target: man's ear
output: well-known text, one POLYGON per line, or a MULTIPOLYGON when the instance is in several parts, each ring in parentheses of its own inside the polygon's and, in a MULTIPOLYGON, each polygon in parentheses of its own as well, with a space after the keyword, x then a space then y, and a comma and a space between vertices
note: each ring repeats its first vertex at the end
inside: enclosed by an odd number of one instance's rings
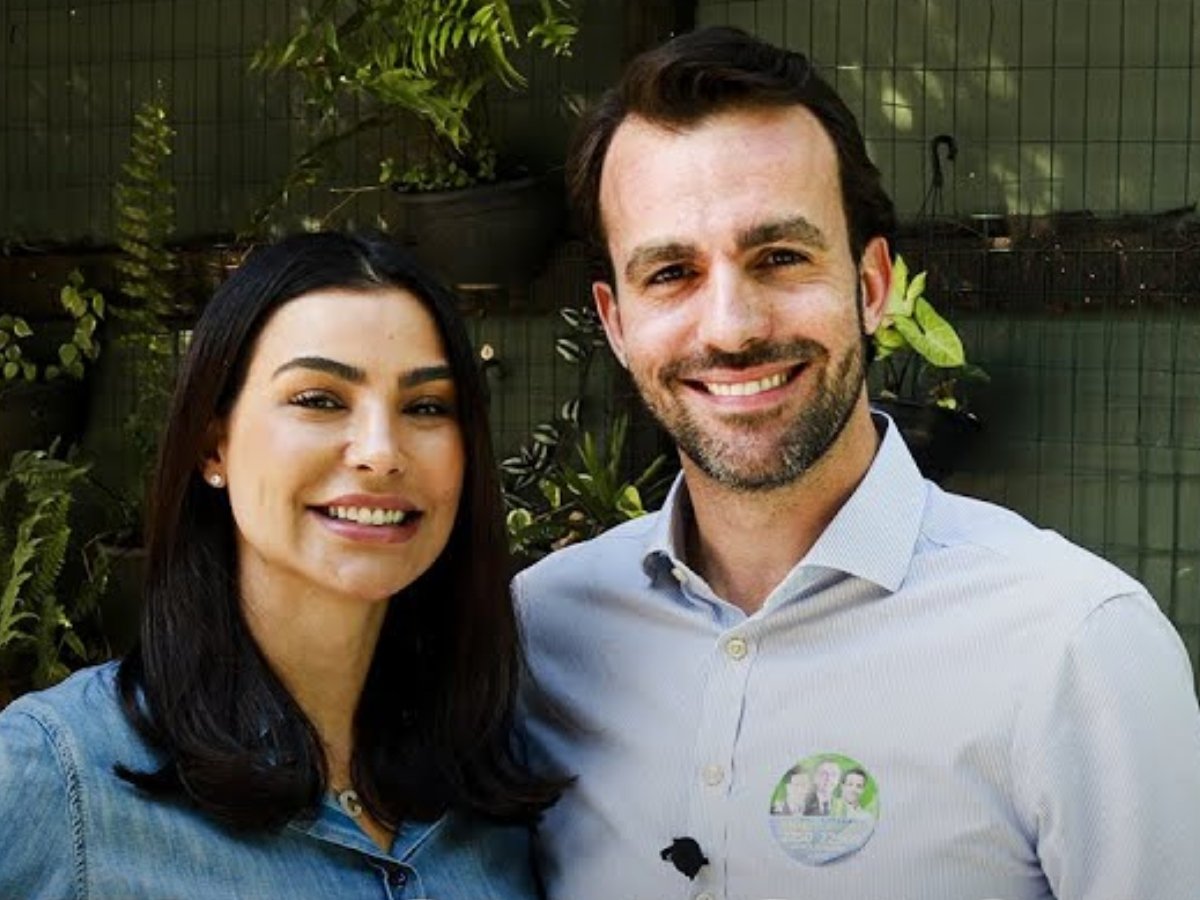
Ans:
POLYGON ((862 289, 863 326, 866 334, 874 334, 885 315, 892 279, 892 268, 890 250, 885 239, 877 236, 870 241, 864 249, 859 265, 859 278, 862 289))
POLYGON ((592 293, 595 305, 611 348, 618 361, 623 367, 628 368, 623 332, 620 319, 620 313, 614 288, 608 282, 596 281, 592 283, 592 293))

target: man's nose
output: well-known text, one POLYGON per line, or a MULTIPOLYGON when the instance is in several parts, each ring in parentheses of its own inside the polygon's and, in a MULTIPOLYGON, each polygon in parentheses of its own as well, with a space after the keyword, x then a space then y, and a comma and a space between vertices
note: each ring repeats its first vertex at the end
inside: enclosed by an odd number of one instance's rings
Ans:
POLYGON ((772 327, 772 313, 769 301, 762 288, 738 266, 730 264, 717 264, 710 271, 696 331, 701 342, 710 348, 727 352, 737 352, 768 337, 772 327))

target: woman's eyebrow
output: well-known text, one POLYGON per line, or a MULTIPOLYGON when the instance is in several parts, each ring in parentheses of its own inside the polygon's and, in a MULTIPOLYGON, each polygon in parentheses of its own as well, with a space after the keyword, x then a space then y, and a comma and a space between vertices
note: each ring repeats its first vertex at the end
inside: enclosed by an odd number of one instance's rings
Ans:
POLYGON ((308 369, 332 375, 340 379, 354 383, 362 383, 365 379, 365 372, 360 368, 328 358, 317 356, 301 356, 293 359, 278 367, 271 377, 275 378, 287 371, 298 368, 308 369))
POLYGON ((432 381, 447 380, 453 380, 453 372, 448 363, 415 368, 400 378, 401 386, 408 387, 415 387, 432 381))
MULTIPOLYGON (((272 379, 290 370, 299 368, 326 373, 345 381, 357 384, 362 383, 367 379, 364 369, 324 357, 316 356, 303 356, 291 360, 276 368, 272 379)), ((416 387, 430 382, 444 380, 453 380, 453 373, 449 364, 441 363, 415 368, 401 375, 399 381, 402 387, 416 387)))

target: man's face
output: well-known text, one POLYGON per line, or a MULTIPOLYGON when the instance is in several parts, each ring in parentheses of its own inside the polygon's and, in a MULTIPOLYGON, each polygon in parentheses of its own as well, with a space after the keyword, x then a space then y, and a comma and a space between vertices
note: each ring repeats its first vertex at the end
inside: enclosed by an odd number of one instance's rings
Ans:
POLYGON ((616 285, 594 284, 594 296, 615 352, 627 365, 649 408, 674 438, 687 459, 714 481, 739 491, 767 490, 794 482, 832 447, 853 415, 867 416, 862 332, 874 330, 882 314, 890 273, 885 241, 871 241, 858 268, 851 258, 834 145, 817 120, 803 106, 726 111, 685 130, 668 130, 634 117, 617 128, 603 168, 600 198, 616 285))
POLYGON ((841 769, 835 762, 827 761, 822 763, 817 767, 815 775, 816 793, 820 796, 826 798, 830 797, 841 776, 841 769))
POLYGON ((787 780, 785 791, 788 804, 794 808, 802 806, 805 799, 810 790, 810 777, 808 773, 801 770, 792 773, 787 780))
POLYGON ((841 795, 848 806, 857 808, 860 804, 861 796, 865 787, 865 778, 858 772, 850 772, 845 776, 841 790, 841 795))

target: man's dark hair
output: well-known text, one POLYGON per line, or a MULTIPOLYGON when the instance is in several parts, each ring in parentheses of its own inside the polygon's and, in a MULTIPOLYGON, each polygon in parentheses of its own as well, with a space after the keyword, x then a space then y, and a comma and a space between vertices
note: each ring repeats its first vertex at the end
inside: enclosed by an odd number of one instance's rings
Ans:
POLYGON ((882 188, 880 174, 867 155, 864 140, 852 112, 803 54, 779 48, 732 27, 711 27, 684 34, 636 57, 627 67, 620 81, 588 111, 575 133, 568 156, 566 175, 572 205, 586 234, 609 263, 599 197, 602 168, 613 135, 625 118, 636 116, 658 125, 677 128, 695 125, 714 114, 738 108, 804 106, 817 118, 835 145, 852 257, 859 260, 867 243, 876 236, 884 237, 891 247, 895 229, 895 206, 882 188))
POLYGON ((173 396, 150 500, 144 615, 139 645, 120 663, 119 682, 126 717, 164 758, 159 770, 139 773, 118 765, 118 774, 157 797, 188 800, 221 821, 247 828, 271 828, 318 807, 329 777, 318 733, 258 647, 246 623, 238 593, 235 525, 227 494, 205 485, 199 468, 213 425, 231 412, 243 385, 257 338, 275 310, 312 291, 404 289, 419 301, 435 322, 452 370, 466 463, 459 507, 447 545, 429 570, 391 599, 355 717, 354 783, 367 810, 386 825, 435 818, 451 806, 503 820, 531 820, 558 795, 559 785, 531 777, 515 760, 510 728, 516 687, 522 665, 514 613, 504 580, 510 568, 481 376, 453 296, 391 241, 378 235, 298 234, 255 252, 216 293, 197 323, 173 396))

